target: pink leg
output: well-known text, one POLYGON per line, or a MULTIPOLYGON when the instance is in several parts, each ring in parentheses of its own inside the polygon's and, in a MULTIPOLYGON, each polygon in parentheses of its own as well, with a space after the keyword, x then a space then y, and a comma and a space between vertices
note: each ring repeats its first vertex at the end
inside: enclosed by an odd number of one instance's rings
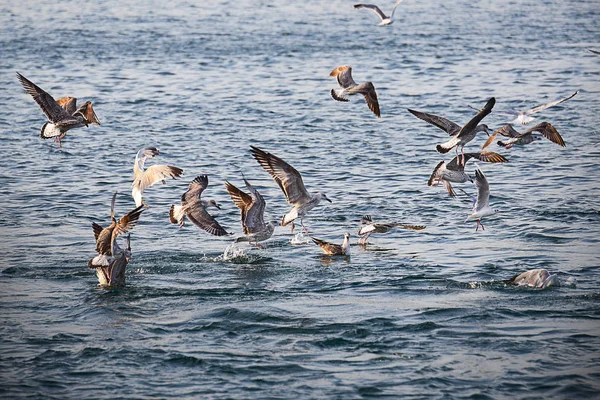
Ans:
POLYGON ((310 237, 310 235, 307 229, 303 224, 302 219, 300 221, 302 228, 303 226, 304 231, 306 234, 306 235, 310 237))

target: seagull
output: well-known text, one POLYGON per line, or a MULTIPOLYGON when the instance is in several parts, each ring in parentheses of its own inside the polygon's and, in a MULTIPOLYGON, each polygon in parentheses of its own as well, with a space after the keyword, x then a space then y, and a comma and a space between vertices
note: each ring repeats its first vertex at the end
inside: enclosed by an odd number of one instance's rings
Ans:
POLYGON ((350 255, 350 247, 349 242, 350 234, 345 232, 344 240, 342 245, 333 244, 316 238, 312 238, 313 242, 319 246, 323 251, 327 255, 333 256, 334 255, 350 255))
POLYGON ((113 256, 108 266, 100 266, 96 267, 96 274, 100 285, 106 287, 116 287, 124 285, 125 281, 125 273, 126 267, 131 258, 130 235, 129 233, 125 238, 126 247, 122 249, 118 246, 116 241, 113 242, 113 248, 112 252, 113 256))
POLYGON ((250 184, 244 177, 243 179, 246 186, 249 191, 249 194, 242 191, 229 182, 225 181, 226 188, 230 195, 232 200, 240 210, 244 236, 237 238, 235 242, 243 242, 241 241, 253 242, 258 246, 258 242, 267 240, 272 236, 276 225, 278 225, 277 221, 264 222, 264 217, 265 201, 261 194, 255 189, 250 184))
POLYGON ((119 234, 131 231, 137 223, 141 214, 144 210, 142 205, 136 208, 117 220, 114 215, 114 208, 117 193, 114 193, 111 203, 111 224, 105 228, 93 222, 92 225, 96 242, 96 252, 99 254, 88 262, 88 268, 108 267, 115 259, 117 253, 122 252, 121 248, 117 245, 116 240, 119 234))
MULTIPOLYGON (((450 182, 463 183, 468 181, 473 182, 470 176, 464 171, 465 165, 460 163, 457 156, 447 164, 443 160, 438 164, 431 175, 427 184, 429 186, 436 186, 440 183, 442 183, 448 192, 450 196, 454 197, 456 194, 453 189, 450 182)), ((509 162, 506 158, 499 154, 494 152, 479 152, 475 153, 464 153, 464 163, 473 158, 483 162, 498 163, 509 162)))
POLYGON ((366 245, 368 240, 369 236, 374 233, 385 233, 393 228, 397 227, 401 227, 406 229, 419 230, 423 230, 426 226, 416 225, 409 225, 401 223, 374 223, 370 215, 366 215, 361 218, 360 222, 363 226, 359 229, 358 234, 361 238, 357 242, 362 245, 366 245))
POLYGON ((340 88, 336 89, 331 89, 331 95, 333 99, 343 102, 349 102, 348 95, 361 94, 363 95, 370 110, 378 117, 380 117, 380 110, 376 92, 372 82, 366 82, 358 85, 353 79, 351 74, 353 69, 349 66, 341 66, 334 69, 330 74, 330 76, 336 76, 340 88))
POLYGON ((477 221, 476 232, 481 225, 482 230, 486 230, 481 222, 481 218, 500 212, 500 211, 492 209, 489 205, 489 196, 490 192, 489 188, 489 184, 486 178, 479 168, 476 172, 475 184, 478 190, 478 194, 472 210, 472 214, 467 217, 466 221, 476 219, 477 221))
POLYGON ((543 137, 560 146, 565 148, 565 144, 561 136, 554 126, 547 122, 543 122, 521 133, 515 130, 511 124, 508 124, 499 129, 491 135, 482 147, 482 151, 493 142, 498 134, 510 138, 505 141, 498 141, 497 144, 508 149, 512 148, 515 145, 525 145, 537 140, 541 140, 543 137), (539 134, 534 134, 534 132, 539 132, 539 134))
POLYGON ((545 269, 533 269, 517 275, 510 279, 504 282, 506 283, 518 286, 524 286, 536 288, 546 288, 552 286, 558 286, 560 283, 556 274, 552 275, 545 269))
POLYGON ((132 184, 132 196, 137 206, 146 205, 145 201, 142 198, 142 194, 144 190, 158 182, 166 183, 165 178, 171 178, 175 179, 183 175, 183 170, 177 167, 164 165, 154 165, 145 170, 144 169, 144 165, 147 158, 152 158, 160 154, 159 149, 152 147, 147 147, 138 151, 135 158, 134 167, 134 180, 132 184))
MULTIPOLYGON (((577 91, 570 95, 566 97, 550 102, 546 104, 540 105, 528 110, 508 111, 494 111, 495 114, 498 114, 508 116, 512 119, 512 123, 525 125, 534 120, 535 118, 530 115, 554 106, 563 102, 570 99, 579 93, 579 89, 577 91)), ((476 108, 469 105, 470 108, 477 109, 476 108)))
POLYGON ((403 0, 398 0, 395 4, 392 10, 391 16, 386 16, 376 5, 372 4, 358 4, 354 5, 354 8, 358 9, 362 8, 366 8, 371 10, 377 14, 382 21, 376 25, 379 26, 384 26, 393 24, 394 20, 394 14, 397 7, 403 0))
POLYGON ((87 101, 77 109, 76 103, 77 99, 72 97, 64 97, 56 100, 42 89, 17 72, 17 76, 26 92, 29 93, 38 104, 46 116, 48 120, 42 127, 40 133, 40 137, 44 139, 52 138, 59 143, 59 147, 62 148, 61 139, 65 137, 67 132, 71 129, 77 128, 94 124, 101 125, 95 113, 91 102, 87 101))
POLYGON ((179 223, 180 227, 184 227, 184 217, 186 217, 193 223, 200 228, 215 236, 224 236, 229 234, 205 209, 209 207, 222 208, 213 200, 202 200, 201 195, 208 185, 208 179, 207 175, 202 175, 196 177, 189 185, 188 189, 181 197, 181 205, 171 205, 169 216, 171 223, 175 224, 179 223))
POLYGON ((300 222, 308 236, 308 232, 302 221, 303 218, 308 212, 319 204, 321 200, 332 202, 324 193, 317 192, 313 195, 309 194, 305 187, 300 173, 294 168, 280 158, 270 153, 264 151, 254 146, 250 146, 252 155, 258 162, 273 178, 283 192, 288 203, 293 206, 292 210, 285 214, 280 225, 285 226, 291 223, 291 233, 294 229, 294 225, 293 221, 300 217, 300 222))

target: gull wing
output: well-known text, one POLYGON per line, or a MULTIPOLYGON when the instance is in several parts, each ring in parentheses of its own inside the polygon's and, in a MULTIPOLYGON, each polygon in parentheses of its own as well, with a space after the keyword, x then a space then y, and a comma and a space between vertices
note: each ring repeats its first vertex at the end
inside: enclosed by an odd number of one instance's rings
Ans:
POLYGON ((189 220, 198 227, 215 236, 223 236, 228 235, 228 232, 216 221, 214 217, 209 214, 200 200, 201 195, 208 185, 208 179, 207 175, 202 175, 196 177, 190 184, 188 189, 182 196, 182 205, 189 220))
POLYGON ((251 151, 252 155, 258 162, 273 178, 285 195, 288 203, 292 205, 301 205, 312 199, 305 187, 301 176, 299 172, 280 158, 270 153, 264 151, 251 145, 251 151))
POLYGON ((77 110, 77 106, 76 105, 77 99, 73 97, 63 97, 56 100, 56 101, 69 115, 73 115, 77 110))
POLYGON ((564 141, 554 126, 547 122, 543 122, 535 126, 520 134, 519 136, 523 136, 530 133, 535 132, 539 132, 543 136, 554 143, 558 144, 560 146, 565 147, 564 141))
POLYGON ((92 222, 92 226, 94 233, 95 240, 97 241, 98 239, 99 234, 101 233, 104 228, 98 224, 94 222, 92 222))
POLYGON ((476 201, 473 208, 473 212, 479 211, 489 205, 489 197, 490 191, 488 182, 481 170, 477 169, 475 174, 476 178, 475 180, 475 184, 478 190, 477 200, 476 201))
POLYGON ((550 102, 549 103, 537 106, 524 112, 528 115, 538 112, 556 105, 570 99, 579 93, 579 89, 577 91, 570 95, 566 97, 550 102))
POLYGON ((470 133, 474 130, 484 117, 491 113, 492 109, 495 104, 495 98, 493 97, 488 100, 488 101, 484 107, 466 124, 461 128, 457 135, 459 138, 470 133))
POLYGON ((253 201, 252 197, 248 194, 242 191, 228 181, 225 181, 225 186, 232 200, 236 206, 240 209, 241 215, 241 220, 244 232, 244 234, 248 234, 245 222, 246 221, 247 213, 253 201))
POLYGON ((392 10, 392 12, 390 18, 391 19, 393 19, 397 6, 404 0, 398 0, 395 4, 392 10))
MULTIPOLYGON (((506 158, 499 154, 494 152, 479 152, 475 153, 465 153, 464 156, 465 160, 465 164, 472 158, 476 159, 483 162, 494 163, 498 163, 509 162, 506 158)), ((464 170, 464 165, 460 164, 457 157, 454 157, 446 166, 447 169, 457 171, 464 170)))
POLYGON ((248 209, 245 221, 244 221, 246 226, 250 232, 255 232, 260 229, 265 225, 264 220, 264 211, 266 204, 265 200, 259 192, 250 185, 248 181, 244 179, 245 183, 251 194, 253 200, 252 203, 248 209))
POLYGON ((121 233, 126 233, 133 229, 137 223, 141 214, 144 210, 144 205, 138 207, 126 214, 118 220, 115 228, 113 232, 113 237, 121 233))
MULTIPOLYGON (((357 4, 353 7, 357 9, 364 8, 365 8, 369 9, 377 14, 381 20, 388 18, 379 8, 379 7, 373 4, 357 4)), ((394 8, 395 11, 395 7, 403 0, 399 0, 394 8)))
POLYGON ((353 79, 351 73, 353 69, 349 66, 341 66, 334 69, 330 74, 330 76, 335 76, 337 79, 339 85, 343 88, 347 88, 352 87, 357 85, 353 79))
POLYGON ((482 146, 482 150, 489 146, 490 145, 494 142, 498 134, 499 134, 506 137, 512 138, 519 137, 521 134, 517 131, 514 128, 511 124, 506 124, 506 125, 500 128, 493 133, 486 141, 482 146))
POLYGON ((74 118, 64 109, 59 105, 53 97, 29 80, 17 72, 17 76, 26 92, 30 94, 40 107, 50 122, 56 123, 63 123, 67 124, 79 122, 74 118))
POLYGON ((183 174, 183 170, 177 167, 164 165, 153 165, 144 171, 133 183, 132 196, 136 199, 141 199, 144 190, 153 185, 167 178, 171 178, 175 179, 179 177, 183 174))
POLYGON ((461 127, 457 124, 445 118, 441 117, 431 114, 425 113, 410 109, 406 109, 411 113, 418 118, 423 120, 441 129, 450 135, 453 136, 457 134, 460 131, 461 127))
POLYGON ((77 111, 77 112, 81 114, 88 124, 94 124, 101 125, 99 120, 94 111, 92 103, 90 101, 86 101, 82 106, 81 105, 77 111))
POLYGON ((348 90, 348 94, 359 93, 363 95, 368 106, 371 111, 378 117, 380 117, 380 110, 376 93, 375 88, 371 82, 365 82, 365 83, 355 86, 348 90))

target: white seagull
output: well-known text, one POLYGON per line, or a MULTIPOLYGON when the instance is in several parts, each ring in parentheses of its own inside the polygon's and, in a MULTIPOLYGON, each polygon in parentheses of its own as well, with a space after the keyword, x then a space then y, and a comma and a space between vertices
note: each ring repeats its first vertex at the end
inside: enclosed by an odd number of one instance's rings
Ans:
POLYGON ((137 206, 146 205, 146 204, 142 197, 144 190, 158 182, 166 183, 165 178, 171 178, 175 179, 183 175, 183 170, 177 167, 164 165, 152 165, 144 171, 144 165, 147 158, 152 158, 160 154, 159 149, 152 147, 147 147, 138 151, 135 158, 134 167, 134 180, 132 184, 132 196, 137 206))
POLYGON ((521 133, 515 130, 511 124, 508 124, 499 129, 491 135, 482 147, 482 150, 488 146, 494 141, 498 134, 510 138, 505 141, 498 141, 497 144, 508 149, 512 148, 515 145, 525 145, 537 140, 545 138, 562 147, 566 147, 564 141, 559 133, 554 126, 547 122, 543 122, 521 133))
POLYGON ((398 0, 393 7, 392 12, 390 16, 385 15, 377 5, 371 4, 358 4, 354 5, 354 8, 358 9, 362 8, 366 8, 371 10, 376 13, 381 20, 382 21, 376 25, 379 26, 385 26, 393 24, 395 11, 397 7, 403 0, 398 0))
POLYGON ((319 204, 322 199, 331 202, 324 193, 318 192, 312 195, 306 190, 300 173, 294 168, 280 158, 270 153, 264 151, 251 145, 251 151, 252 155, 258 162, 273 178, 283 192, 288 203, 294 207, 283 217, 281 224, 283 226, 290 224, 292 233, 294 229, 294 220, 300 217, 300 222, 306 233, 309 234, 306 228, 303 224, 302 219, 308 212, 319 204))
POLYGON ((490 190, 488 181, 481 170, 477 169, 475 176, 475 184, 478 190, 478 194, 473 206, 471 215, 467 217, 466 221, 477 219, 476 232, 481 225, 482 230, 486 230, 481 222, 482 218, 492 215, 501 211, 492 209, 489 204, 489 200, 490 190))
POLYGON ((371 234, 376 233, 386 233, 390 230, 396 227, 401 227, 405 229, 418 230, 423 230, 426 226, 416 225, 411 225, 400 223, 374 223, 370 215, 364 215, 360 221, 362 225, 358 232, 359 238, 358 243, 362 245, 366 245, 369 238, 371 234))

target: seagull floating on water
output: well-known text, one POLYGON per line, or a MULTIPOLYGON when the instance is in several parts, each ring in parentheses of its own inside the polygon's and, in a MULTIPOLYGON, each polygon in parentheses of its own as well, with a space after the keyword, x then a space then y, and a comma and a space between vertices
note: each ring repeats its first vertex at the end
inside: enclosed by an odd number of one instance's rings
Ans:
POLYGON ((362 245, 366 245, 369 238, 371 234, 376 233, 386 233, 390 230, 396 227, 401 227, 406 229, 417 230, 423 230, 426 226, 416 225, 411 225, 400 223, 374 223, 370 215, 364 215, 360 221, 362 225, 358 232, 359 237, 358 243, 362 245))
POLYGON ((299 218, 302 226, 308 235, 308 232, 302 221, 303 218, 308 212, 319 204, 321 200, 331 201, 324 193, 316 192, 313 196, 306 190, 300 173, 294 168, 280 158, 270 153, 264 151, 251 145, 251 151, 252 155, 258 162, 273 178, 283 192, 288 203, 294 207, 284 216, 280 225, 285 226, 291 223, 291 230, 293 233, 294 227, 293 221, 299 218))
POLYGON ((181 205, 172 205, 170 211, 169 215, 171 223, 175 224, 179 223, 180 227, 184 227, 185 222, 183 217, 187 217, 193 224, 211 234, 217 236, 224 236, 229 234, 205 209, 209 207, 222 208, 213 200, 205 200, 201 199, 201 195, 208 185, 208 179, 207 175, 202 175, 196 177, 189 185, 188 189, 181 197, 181 205))
MULTIPOLYGON (((453 189, 450 182, 459 183, 463 183, 468 181, 473 182, 470 176, 464 171, 465 165, 460 163, 457 156, 452 159, 447 165, 443 160, 436 166, 428 181, 428 186, 436 186, 440 183, 442 183, 448 192, 450 196, 454 197, 456 194, 453 189)), ((499 154, 494 152, 479 152, 475 153, 464 153, 464 163, 468 162, 472 157, 482 162, 497 163, 509 162, 506 158, 499 154)))
POLYGON ((506 281, 506 283, 518 286, 525 286, 535 288, 546 288, 552 286, 557 286, 560 284, 557 275, 552 275, 545 269, 533 269, 517 275, 510 279, 506 281))
POLYGON ((362 94, 370 110, 378 117, 380 117, 380 110, 376 92, 372 82, 366 82, 358 85, 353 79, 351 74, 353 69, 349 66, 341 66, 334 69, 329 75, 336 77, 340 88, 336 89, 331 89, 331 95, 333 99, 342 102, 348 102, 349 100, 346 96, 357 94, 362 94))
POLYGON ((145 202, 142 197, 144 190, 158 182, 166 183, 165 178, 171 178, 175 179, 183 175, 183 170, 177 167, 164 165, 152 165, 144 171, 144 165, 147 158, 152 158, 160 154, 159 149, 152 147, 147 147, 138 151, 135 158, 134 167, 134 180, 132 184, 132 196, 137 206, 144 204, 145 206, 145 202))
MULTIPOLYGON (((570 99, 579 93, 579 90, 568 96, 545 104, 537 106, 533 108, 528 110, 506 111, 493 111, 494 114, 504 115, 512 118, 512 123, 525 125, 534 120, 536 118, 530 116, 537 112, 541 111, 559 104, 570 99)), ((476 108, 469 105, 470 108, 477 110, 476 108)))
POLYGON ((278 224, 277 221, 264 222, 265 201, 261 194, 251 186, 244 176, 243 180, 249 192, 249 194, 242 191, 229 182, 225 181, 226 188, 230 195, 233 202, 240 210, 244 236, 237 238, 235 242, 240 242, 244 241, 257 243, 269 239, 273 234, 275 228, 278 224))
POLYGON ((316 238, 312 238, 313 242, 319 246, 323 251, 327 255, 332 255, 330 256, 339 255, 350 255, 350 243, 349 245, 350 234, 346 233, 344 236, 344 240, 342 245, 334 244, 316 238))
POLYGON ((398 0, 395 4, 389 17, 384 14, 379 7, 373 4, 358 4, 354 5, 354 8, 358 9, 362 8, 366 8, 371 10, 377 14, 382 21, 376 25, 379 26, 384 26, 393 24, 394 20, 394 14, 397 7, 403 0, 398 0))
POLYGON ((42 127, 40 133, 40 137, 44 139, 52 138, 59 143, 59 147, 62 148, 61 140, 66 136, 67 131, 92 124, 101 125, 95 113, 91 102, 87 101, 78 108, 76 104, 77 99, 73 97, 64 97, 56 100, 50 95, 42 89, 17 72, 17 76, 26 92, 30 94, 40 107, 46 116, 48 120, 42 127))
POLYGON ((482 150, 488 146, 494 141, 498 134, 510 138, 505 141, 498 141, 497 144, 508 149, 512 148, 515 145, 525 145, 537 140, 545 138, 562 147, 566 147, 564 141, 559 133, 554 126, 547 122, 543 122, 521 133, 515 130, 511 124, 508 124, 499 129, 491 135, 482 147, 482 150), (540 134, 534 134, 534 132, 538 132, 540 134))
POLYGON ((466 221, 477 219, 476 232, 480 225, 484 231, 485 230, 484 226, 481 222, 481 219, 487 216, 493 215, 501 211, 492 209, 489 204, 489 197, 490 191, 488 182, 481 170, 477 169, 476 172, 475 184, 478 190, 478 194, 472 210, 472 214, 467 217, 466 221))

